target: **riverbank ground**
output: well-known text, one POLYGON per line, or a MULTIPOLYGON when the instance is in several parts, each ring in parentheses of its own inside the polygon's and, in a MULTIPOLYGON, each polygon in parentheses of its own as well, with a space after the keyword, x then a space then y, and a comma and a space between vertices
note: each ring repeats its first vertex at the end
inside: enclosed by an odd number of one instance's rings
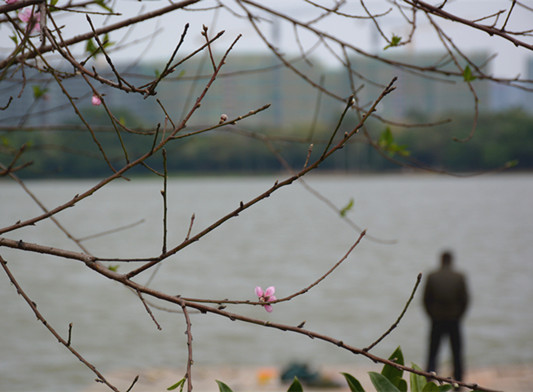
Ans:
MULTIPOLYGON (((289 386, 280 382, 280 369, 273 367, 202 366, 193 366, 193 390, 200 392, 218 392, 219 390, 216 380, 220 380, 226 384, 235 392, 285 392, 289 386)), ((468 371, 465 381, 469 383, 476 383, 481 386, 495 390, 509 392, 522 392, 532 390, 533 386, 533 364, 524 365, 500 366, 472 369, 468 371)), ((185 372, 182 370, 160 369, 136 370, 132 369, 112 373, 107 376, 109 381, 121 390, 127 390, 136 376, 140 376, 132 391, 153 392, 162 392, 177 382, 185 372)), ((356 377, 367 391, 375 391, 367 374, 370 371, 380 371, 381 368, 340 366, 327 366, 322 368, 317 368, 321 375, 340 385, 339 387, 323 388, 304 387, 304 391, 321 392, 350 392, 341 372, 346 372, 356 377)), ((109 390, 105 385, 95 383, 82 391, 84 392, 101 392, 109 390)))

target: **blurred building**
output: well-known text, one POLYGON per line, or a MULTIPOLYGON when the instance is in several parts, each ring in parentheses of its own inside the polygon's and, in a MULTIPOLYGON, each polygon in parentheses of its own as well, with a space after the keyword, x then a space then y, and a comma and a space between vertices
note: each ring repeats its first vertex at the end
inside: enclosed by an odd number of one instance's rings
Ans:
MULTIPOLYGON (((219 76, 209 89, 199 109, 189 121, 191 127, 217 123, 222 113, 232 119, 271 103, 270 108, 247 120, 247 126, 275 128, 308 127, 316 120, 317 126, 326 126, 334 123, 344 108, 342 100, 350 96, 353 89, 357 90, 358 104, 363 107, 370 105, 392 78, 397 77, 396 90, 381 103, 378 109, 380 114, 394 120, 401 120, 410 114, 419 113, 429 117, 455 111, 471 111, 474 107, 473 94, 461 76, 451 80, 422 70, 438 66, 453 70, 455 65, 440 54, 426 54, 390 56, 381 63, 365 57, 354 57, 350 59, 353 71, 351 75, 343 68, 326 68, 317 58, 311 61, 300 59, 290 63, 301 75, 281 64, 274 56, 262 54, 230 55, 219 76), (309 84, 305 78, 334 92, 334 97, 309 84), (408 62, 420 68, 416 69, 401 66, 408 62)), ((82 78, 63 79, 68 97, 49 76, 25 69, 26 88, 21 90, 23 76, 19 71, 12 80, 5 79, 0 86, 0 102, 4 105, 12 95, 13 100, 9 108, 0 113, 0 120, 3 126, 15 126, 25 124, 51 124, 79 122, 72 110, 71 100, 82 109, 91 111, 92 90, 82 78), (46 93, 35 102, 34 85, 46 93)), ((212 73, 213 67, 209 59, 194 57, 175 69, 174 73, 159 85, 157 95, 146 99, 138 94, 127 94, 96 82, 91 82, 112 108, 128 112, 149 128, 164 122, 165 109, 174 123, 178 123, 202 93, 212 73)), ((480 110, 503 110, 517 106, 533 112, 533 103, 525 98, 525 91, 497 84, 472 81, 478 100, 480 110)), ((121 68, 126 79, 137 86, 148 83, 165 65, 144 63, 121 68)), ((105 62, 99 61, 95 69, 111 80, 117 80, 105 62)), ((482 66, 488 57, 485 53, 470 55, 473 62, 482 66)), ((528 63, 529 78, 533 80, 533 59, 528 63)), ((484 66, 484 72, 490 73, 484 66)))

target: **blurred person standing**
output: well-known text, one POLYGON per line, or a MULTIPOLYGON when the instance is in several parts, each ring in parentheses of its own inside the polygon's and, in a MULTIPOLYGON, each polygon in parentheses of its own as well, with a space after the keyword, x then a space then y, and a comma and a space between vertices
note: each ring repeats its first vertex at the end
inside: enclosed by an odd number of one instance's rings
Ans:
POLYGON ((441 254, 441 265, 439 269, 430 273, 427 278, 424 290, 424 307, 431 321, 430 337, 427 364, 427 372, 436 372, 437 364, 437 358, 442 338, 448 336, 450 340, 453 359, 454 375, 455 380, 462 381, 464 368, 463 363, 463 347, 461 327, 461 322, 467 308, 469 299, 465 276, 452 268, 453 256, 450 251, 446 251, 441 254))

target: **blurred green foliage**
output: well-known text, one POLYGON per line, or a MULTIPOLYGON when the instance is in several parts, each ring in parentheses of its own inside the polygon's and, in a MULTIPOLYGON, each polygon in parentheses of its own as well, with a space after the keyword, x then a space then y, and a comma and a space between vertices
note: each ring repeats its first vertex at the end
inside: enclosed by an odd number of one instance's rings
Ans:
MULTIPOLYGON (((514 167, 519 170, 533 170, 533 116, 520 110, 511 110, 506 112, 480 114, 473 138, 465 143, 455 141, 470 135, 473 122, 473 113, 450 116, 454 120, 437 126, 398 127, 386 126, 375 120, 369 123, 367 131, 375 146, 379 147, 379 153, 370 145, 361 131, 340 151, 322 163, 320 168, 328 171, 365 172, 393 171, 402 169, 396 162, 412 163, 416 166, 428 166, 456 172, 471 172, 514 167)), ((209 132, 172 141, 167 147, 169 174, 243 174, 276 172, 285 169, 287 164, 296 169, 302 168, 309 153, 309 146, 313 144, 310 160, 318 159, 326 145, 332 130, 324 129, 313 131, 312 138, 308 126, 299 128, 270 130, 260 129, 250 130, 260 137, 249 137, 220 128, 209 132), (268 144, 260 139, 270 138, 268 144), (276 155, 283 157, 283 163, 276 155)), ((0 162, 9 165, 22 145, 26 145, 25 151, 17 160, 18 166, 29 161, 33 164, 17 174, 23 177, 101 177, 109 174, 110 170, 90 133, 73 119, 71 129, 56 130, 35 128, 31 130, 0 132, 0 162)), ((95 135, 113 166, 118 169, 126 162, 118 136, 105 112, 99 107, 91 107, 84 112, 84 116, 94 129, 95 135)), ((149 151, 154 143, 153 129, 145 128, 141 133, 127 133, 117 126, 131 159, 149 151)), ((133 129, 139 129, 144 125, 134 114, 126 110, 119 110, 114 113, 121 123, 133 129)), ((347 117, 342 124, 338 138, 346 131, 350 131, 358 121, 347 117)), ((422 124, 435 121, 420 114, 413 114, 408 122, 422 124)), ((146 162, 153 168, 162 170, 161 154, 156 154, 146 162)), ((149 174, 147 169, 140 167, 134 169, 133 174, 149 174)), ((190 132, 194 129, 186 129, 182 133, 190 132)))

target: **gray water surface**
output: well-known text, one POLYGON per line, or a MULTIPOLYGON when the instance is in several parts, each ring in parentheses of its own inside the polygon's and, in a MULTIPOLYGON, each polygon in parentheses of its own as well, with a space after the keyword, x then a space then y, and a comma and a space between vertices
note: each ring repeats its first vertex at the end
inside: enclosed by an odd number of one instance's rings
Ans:
MULTIPOLYGON (((468 367, 533 362, 533 175, 486 176, 464 179, 448 177, 403 175, 399 176, 314 176, 306 182, 341 209, 353 198, 354 206, 346 215, 379 241, 364 239, 334 274, 304 295, 275 306, 271 314, 258 307, 229 305, 227 309, 260 319, 295 325, 306 319, 306 328, 363 348, 379 337, 397 318, 411 292, 418 274, 436 267, 439 252, 447 247, 455 251, 457 267, 467 274, 472 300, 465 322, 466 355, 468 367)), ((279 191, 163 263, 150 286, 186 297, 255 300, 254 287, 274 285, 280 298, 310 285, 343 257, 360 234, 299 184, 279 191)), ((69 323, 73 323, 72 344, 102 372, 128 368, 184 367, 187 356, 184 315, 153 310, 162 331, 158 331, 139 299, 123 286, 96 275, 79 262, 0 248, 0 253, 37 307, 62 336, 67 337, 69 323)), ((0 277, 0 391, 80 391, 96 378, 41 325, 2 271, 0 277)), ((78 238, 143 220, 141 225, 83 242, 94 255, 105 257, 136 258, 159 255, 162 245, 162 202, 160 181, 138 180, 114 184, 56 216, 78 238)), ((193 314, 192 325, 195 364, 234 364, 283 365, 292 359, 307 360, 314 365, 369 362, 329 344, 298 335, 232 321, 212 315, 193 314)), ((230 211, 269 188, 278 177, 175 179, 169 180, 168 245, 169 249, 184 240, 194 213, 193 233, 197 233, 230 211)), ((427 323, 420 302, 421 289, 400 324, 373 352, 386 357, 400 344, 407 361, 425 365, 427 323)), ((40 214, 40 210, 16 183, 0 182, 0 227, 40 214)), ((76 181, 31 181, 26 184, 50 208, 95 185, 93 180, 76 181)), ((36 226, 5 234, 6 238, 78 250, 51 222, 40 222, 36 226)), ((138 276, 139 283, 147 282, 150 272, 138 276)), ((132 265, 120 265, 119 272, 127 271, 132 265)), ((441 357, 445 362, 450 356, 446 350, 441 357)))

